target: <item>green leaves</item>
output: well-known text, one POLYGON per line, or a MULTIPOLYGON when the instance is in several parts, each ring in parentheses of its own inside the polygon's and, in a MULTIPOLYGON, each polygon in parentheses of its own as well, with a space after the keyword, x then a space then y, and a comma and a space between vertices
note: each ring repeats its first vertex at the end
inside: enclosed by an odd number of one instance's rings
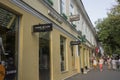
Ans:
MULTIPOLYGON (((96 22, 96 26, 99 40, 103 43, 105 51, 108 53, 112 53, 119 49, 120 51, 120 4, 118 4, 114 6, 108 14, 108 17, 104 18, 105 19, 100 19, 96 22), (108 52, 109 51, 111 52, 108 52)), ((120 0, 117 0, 119 1, 120 1, 120 0)))

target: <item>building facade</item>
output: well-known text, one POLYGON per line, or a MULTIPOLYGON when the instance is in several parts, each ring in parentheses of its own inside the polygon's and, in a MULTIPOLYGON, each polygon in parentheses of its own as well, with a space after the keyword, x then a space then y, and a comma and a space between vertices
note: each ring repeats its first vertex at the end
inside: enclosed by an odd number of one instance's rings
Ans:
MULTIPOLYGON (((14 67, 16 71, 11 71, 15 73, 14 77, 13 75, 14 80, 63 80, 73 75, 83 72, 91 67, 90 64, 90 58, 92 55, 94 51, 94 49, 97 45, 96 38, 96 34, 92 24, 87 14, 81 1, 82 0, 0 0, 0 37, 1 39, 0 44, 2 47, 2 51, 0 57, 0 61, 3 61, 7 63, 6 66, 9 67, 10 60, 12 62, 14 67)), ((7 77, 6 75, 5 78, 7 77)))

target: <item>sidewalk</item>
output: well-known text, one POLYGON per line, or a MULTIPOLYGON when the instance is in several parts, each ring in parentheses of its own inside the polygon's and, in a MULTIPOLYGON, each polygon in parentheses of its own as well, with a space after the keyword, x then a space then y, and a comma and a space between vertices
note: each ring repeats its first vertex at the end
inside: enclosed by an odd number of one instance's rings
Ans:
POLYGON ((98 69, 89 71, 87 74, 81 74, 81 73, 71 77, 65 80, 120 80, 120 70, 118 71, 119 70, 116 71, 112 70, 108 70, 106 66, 105 66, 103 71, 102 72, 98 69))

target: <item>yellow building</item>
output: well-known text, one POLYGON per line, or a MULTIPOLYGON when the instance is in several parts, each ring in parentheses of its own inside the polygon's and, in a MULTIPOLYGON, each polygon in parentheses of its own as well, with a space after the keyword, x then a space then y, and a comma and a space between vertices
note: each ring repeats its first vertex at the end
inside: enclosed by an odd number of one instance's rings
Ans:
MULTIPOLYGON (((16 75, 14 76, 15 80, 63 80, 73 75, 80 73, 83 68, 84 72, 86 68, 90 68, 90 62, 89 60, 93 50, 96 45, 96 41, 93 27, 90 22, 90 21, 83 7, 81 10, 82 13, 75 18, 75 20, 81 22, 71 22, 70 19, 67 19, 69 15, 70 14, 66 11, 70 11, 70 13, 73 18, 70 18, 74 20, 74 14, 78 13, 77 12, 73 13, 73 11, 75 11, 82 6, 83 6, 81 1, 77 0, 56 0, 52 1, 48 0, 0 0, 0 35, 1 41, 0 45, 4 46, 3 47, 2 52, 0 56, 0 61, 4 61, 9 64, 10 62, 9 58, 12 58, 11 62, 13 62, 14 67, 15 65, 16 72, 14 71, 16 75), (78 30, 81 29, 80 26, 88 26, 87 30, 89 35, 84 31, 82 31, 78 30), (69 9, 69 5, 64 6, 64 5, 58 3, 67 3, 65 2, 70 3, 71 11, 69 9), (72 5, 71 3, 75 3, 76 7, 75 9, 72 9, 72 5), (77 1, 80 6, 78 8, 77 5, 77 1), (66 10, 64 14, 63 13, 65 8, 66 10), (79 17, 82 19, 82 22, 80 20, 79 17), (84 39, 85 43, 81 40, 84 39), (86 38, 83 36, 84 35, 86 35, 86 38), (74 24, 76 24, 76 29, 74 24), (64 8, 62 11, 61 8, 64 8), (80 16, 84 16, 82 18, 80 16), (81 31, 83 34, 82 36, 81 31), (62 7, 57 7, 60 6, 62 7), (82 24, 84 25, 79 25, 82 24)), ((9 68, 9 65, 5 65, 8 66, 9 68)))

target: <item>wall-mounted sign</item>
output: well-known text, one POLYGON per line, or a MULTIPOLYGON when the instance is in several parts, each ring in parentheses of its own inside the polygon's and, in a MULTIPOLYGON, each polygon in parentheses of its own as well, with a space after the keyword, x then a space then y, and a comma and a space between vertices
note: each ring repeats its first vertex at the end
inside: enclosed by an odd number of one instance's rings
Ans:
POLYGON ((70 45, 78 45, 82 42, 80 41, 72 41, 71 40, 70 45))
POLYGON ((52 31, 52 23, 48 23, 50 24, 44 24, 34 25, 33 28, 33 32, 43 32, 52 31))
POLYGON ((70 21, 71 22, 80 20, 80 15, 78 14, 76 15, 72 15, 69 17, 70 21))

